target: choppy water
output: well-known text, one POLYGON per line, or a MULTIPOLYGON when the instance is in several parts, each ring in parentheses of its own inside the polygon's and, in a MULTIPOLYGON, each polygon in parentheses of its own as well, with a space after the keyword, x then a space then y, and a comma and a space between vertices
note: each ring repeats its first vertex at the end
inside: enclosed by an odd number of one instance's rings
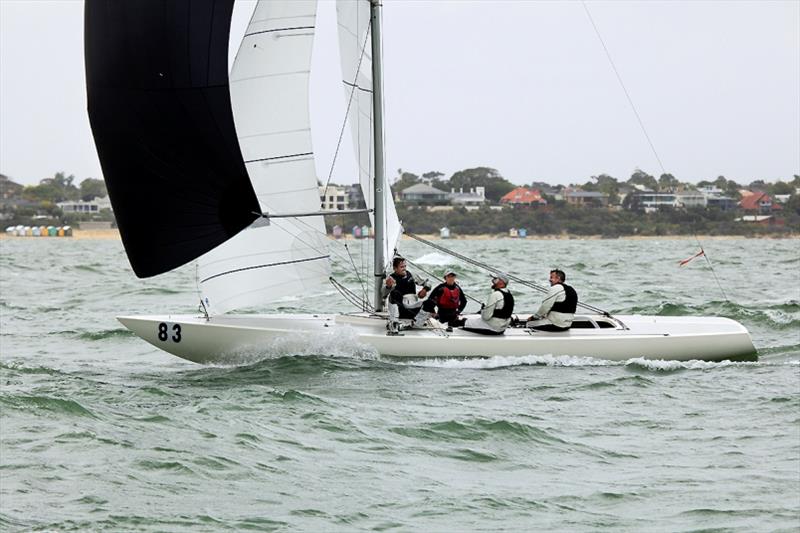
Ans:
MULTIPOLYGON (((758 363, 646 362, 609 363, 595 359, 542 357, 403 363, 381 360, 345 338, 328 347, 310 340, 305 354, 265 354, 262 361, 239 367, 203 367, 176 359, 135 338, 113 319, 116 314, 193 312, 196 298, 191 266, 156 279, 138 280, 131 274, 119 241, 0 240, 0 530, 202 530, 355 531, 688 530, 796 531, 800 523, 800 248, 797 240, 716 240, 704 242, 728 299, 724 298, 702 258, 680 269, 676 262, 696 252, 694 240, 546 241, 450 241, 458 250, 543 282, 551 265, 564 268, 583 300, 619 313, 725 315, 747 326, 762 357, 758 363)), ((264 311, 333 311, 343 307, 333 291, 320 302, 283 301, 264 311)), ((433 271, 462 266, 413 243, 403 243, 408 256, 433 271)), ((461 275, 465 288, 482 297, 486 280, 481 273, 461 275)), ((518 305, 532 310, 538 296, 517 290, 518 305)))

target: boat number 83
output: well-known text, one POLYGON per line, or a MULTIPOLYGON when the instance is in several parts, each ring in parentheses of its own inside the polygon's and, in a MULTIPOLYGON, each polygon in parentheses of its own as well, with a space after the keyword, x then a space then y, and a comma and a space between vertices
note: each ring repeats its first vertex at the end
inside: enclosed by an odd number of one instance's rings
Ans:
POLYGON ((170 339, 176 343, 181 341, 181 326, 178 324, 173 324, 171 328, 171 335, 170 330, 168 323, 161 322, 158 326, 158 339, 161 341, 166 341, 170 339))

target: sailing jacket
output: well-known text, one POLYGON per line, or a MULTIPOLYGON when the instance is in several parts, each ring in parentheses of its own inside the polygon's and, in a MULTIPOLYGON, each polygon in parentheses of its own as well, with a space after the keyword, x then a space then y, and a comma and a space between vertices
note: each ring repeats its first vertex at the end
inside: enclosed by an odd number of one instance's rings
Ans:
POLYGON ((481 311, 481 318, 483 322, 490 329, 497 332, 502 332, 508 327, 511 321, 510 318, 513 311, 513 298, 507 288, 493 290, 485 302, 481 311), (503 311, 498 314, 507 315, 505 318, 496 316, 498 311, 503 311), (508 301, 511 305, 511 309, 505 309, 508 301))
POLYGON ((389 276, 393 278, 396 284, 391 289, 384 284, 382 287, 382 296, 384 297, 389 296, 389 302, 403 306, 402 305, 404 296, 408 294, 416 294, 417 292, 415 278, 410 272, 406 271, 405 276, 401 276, 396 273, 392 272, 389 276))
POLYGON ((574 315, 577 305, 577 292, 571 287, 561 283, 558 283, 551 286, 541 305, 535 314, 548 320, 553 324, 559 327, 566 328, 570 327, 574 319, 574 315))
POLYGON ((442 283, 435 287, 428 298, 429 305, 436 305, 441 312, 442 310, 453 311, 459 315, 467 305, 467 300, 465 294, 458 284, 454 284, 451 288, 446 283, 442 283))

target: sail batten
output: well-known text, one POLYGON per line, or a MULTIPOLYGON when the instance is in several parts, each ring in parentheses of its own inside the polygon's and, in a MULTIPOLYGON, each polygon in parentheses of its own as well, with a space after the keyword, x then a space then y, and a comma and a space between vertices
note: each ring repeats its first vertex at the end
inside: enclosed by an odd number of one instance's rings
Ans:
POLYGON ((238 139, 249 177, 259 205, 259 218, 245 230, 199 259, 198 278, 203 301, 210 314, 217 314, 240 308, 259 306, 286 296, 318 291, 328 280, 330 273, 324 222, 321 216, 307 221, 292 219, 268 222, 260 217, 260 213, 277 210, 285 212, 303 212, 319 210, 320 204, 311 138, 308 93, 311 56, 316 18, 316 2, 312 0, 258 1, 231 70, 231 98, 238 139))

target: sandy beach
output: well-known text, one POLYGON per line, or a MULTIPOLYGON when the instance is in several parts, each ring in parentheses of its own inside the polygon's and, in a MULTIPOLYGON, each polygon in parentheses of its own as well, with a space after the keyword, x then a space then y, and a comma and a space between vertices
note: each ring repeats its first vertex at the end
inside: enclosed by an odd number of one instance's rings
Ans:
POLYGON ((16 236, 12 236, 4 232, 0 233, 0 239, 38 239, 42 240, 55 239, 82 239, 105 240, 120 240, 119 230, 115 229, 85 230, 73 229, 73 235, 70 237, 49 237, 16 236))
MULTIPOLYGON (((73 229, 73 237, 46 237, 45 239, 51 239, 55 238, 66 239, 100 240, 117 240, 121 238, 118 229, 101 229, 87 230, 73 229)), ((557 240, 561 239, 570 240, 594 240, 609 239, 600 235, 586 236, 562 234, 558 235, 529 235, 523 239, 514 240, 557 240)), ((704 240, 728 240, 744 238, 800 238, 800 235, 793 234, 791 235, 763 235, 753 236, 731 235, 698 235, 697 238, 704 240)), ((695 238, 691 235, 679 235, 649 236, 631 235, 629 236, 621 236, 615 239, 632 240, 668 240, 695 238)), ((450 240, 475 240, 512 239, 504 234, 451 235, 450 240)), ((5 233, 0 233, 0 239, 43 239, 42 237, 25 237, 11 236, 5 233)), ((427 240, 439 240, 439 235, 424 234, 418 236, 427 240)), ((346 235, 339 240, 356 240, 350 235, 346 235)), ((402 240, 413 240, 409 236, 403 235, 402 240)))

